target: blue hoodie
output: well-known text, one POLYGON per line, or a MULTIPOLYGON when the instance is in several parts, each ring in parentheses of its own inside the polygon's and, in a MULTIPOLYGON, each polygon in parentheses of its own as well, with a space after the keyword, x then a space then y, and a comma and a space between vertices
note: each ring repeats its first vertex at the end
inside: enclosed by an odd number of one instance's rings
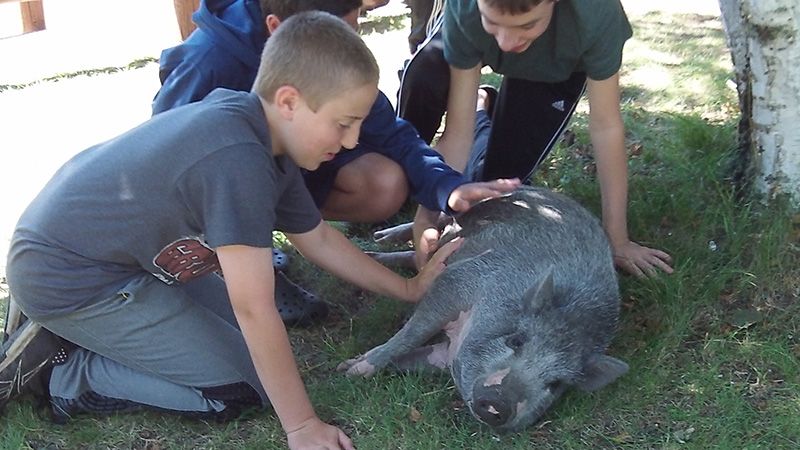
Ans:
MULTIPOLYGON (((160 77, 162 85, 153 102, 153 114, 202 99, 215 88, 222 87, 242 91, 250 91, 259 67, 261 53, 268 34, 262 16, 258 0, 202 0, 198 10, 192 17, 198 28, 180 45, 163 51, 160 60, 160 77)), ((380 91, 375 103, 362 125, 358 148, 378 153, 398 163, 403 169, 408 180, 412 198, 428 209, 451 212, 446 202, 453 190, 467 181, 462 175, 444 163, 440 155, 423 141, 410 123, 396 117, 394 109, 386 96, 380 91)), ((348 153, 342 151, 332 162, 322 164, 336 164, 336 159, 348 153)))

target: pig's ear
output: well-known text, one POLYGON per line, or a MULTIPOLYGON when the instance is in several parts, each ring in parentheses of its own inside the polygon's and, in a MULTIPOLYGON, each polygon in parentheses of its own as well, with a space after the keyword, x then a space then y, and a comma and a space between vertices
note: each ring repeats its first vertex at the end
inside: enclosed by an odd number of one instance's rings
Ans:
POLYGON ((576 387, 587 392, 591 392, 602 388, 611 383, 628 371, 629 367, 625 362, 616 358, 606 355, 597 353, 591 356, 584 367, 582 379, 577 382, 576 387))
POLYGON ((540 312, 552 306, 553 300, 553 283, 553 269, 551 266, 544 274, 544 276, 539 284, 531 286, 526 292, 523 297, 523 304, 526 305, 529 312, 534 313, 540 312))

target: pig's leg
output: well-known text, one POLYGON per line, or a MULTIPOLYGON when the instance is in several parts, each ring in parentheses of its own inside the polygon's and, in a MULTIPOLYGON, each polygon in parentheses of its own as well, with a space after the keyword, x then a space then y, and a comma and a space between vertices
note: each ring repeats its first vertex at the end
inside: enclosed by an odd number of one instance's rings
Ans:
MULTIPOLYGON (((376 242, 395 243, 400 243, 412 240, 413 236, 413 222, 408 222, 380 230, 373 233, 373 238, 376 242)), ((450 223, 451 219, 450 217, 444 214, 439 214, 436 226, 440 230, 450 223)))
POLYGON ((374 232, 373 238, 376 242, 393 243, 400 243, 408 241, 412 239, 413 235, 412 227, 413 223, 410 222, 401 224, 374 232))
POLYGON ((396 357, 391 360, 391 367, 399 371, 407 372, 416 371, 437 371, 447 368, 448 364, 448 353, 449 343, 445 341, 435 344, 417 348, 405 354, 396 357))
POLYGON ((412 249, 408 251, 386 252, 364 252, 383 265, 390 267, 395 267, 412 269, 416 269, 415 257, 415 253, 412 249))
POLYGON ((372 349, 359 357, 345 361, 336 368, 340 371, 347 371, 348 376, 370 376, 378 370, 387 366, 394 358, 408 353, 421 346, 430 338, 445 327, 449 319, 443 314, 433 314, 429 308, 425 308, 423 302, 405 325, 391 338, 387 342, 372 349))

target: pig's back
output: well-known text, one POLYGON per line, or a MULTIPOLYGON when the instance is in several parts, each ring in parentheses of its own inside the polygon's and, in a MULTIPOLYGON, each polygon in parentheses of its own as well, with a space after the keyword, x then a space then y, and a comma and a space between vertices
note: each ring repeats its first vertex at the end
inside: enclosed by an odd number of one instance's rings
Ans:
POLYGON ((587 320, 593 324, 587 332, 594 335, 591 340, 607 341, 610 337, 618 316, 619 300, 618 286, 609 243, 600 223, 595 216, 575 201, 565 196, 543 188, 523 187, 510 195, 478 204, 457 219, 461 229, 457 234, 467 239, 462 247, 450 260, 449 265, 456 261, 465 260, 463 264, 446 277, 468 282, 470 289, 462 293, 472 297, 469 303, 517 301, 528 288, 536 283, 552 268, 555 288, 560 305, 568 311, 577 323, 585 324, 587 320))

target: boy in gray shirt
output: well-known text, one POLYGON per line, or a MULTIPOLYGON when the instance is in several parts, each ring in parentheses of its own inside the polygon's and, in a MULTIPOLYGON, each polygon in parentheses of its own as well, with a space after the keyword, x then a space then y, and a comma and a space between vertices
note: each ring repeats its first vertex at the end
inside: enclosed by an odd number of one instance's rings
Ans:
MULTIPOLYGON (((261 60, 272 69, 260 73, 251 93, 218 89, 201 102, 156 116, 131 131, 80 153, 60 169, 20 218, 12 240, 8 263, 8 281, 14 301, 29 319, 3 344, 4 359, 0 360, 0 407, 38 381, 60 421, 78 413, 154 408, 197 416, 234 417, 242 405, 273 405, 291 448, 355 448, 342 430, 321 421, 314 412, 297 369, 284 325, 275 305, 271 230, 280 229, 306 258, 334 274, 365 289, 408 302, 416 302, 444 267, 444 260, 459 244, 444 246, 415 278, 405 279, 377 263, 323 221, 300 176, 300 168, 312 169, 357 142, 360 125, 377 96, 378 65, 357 34, 341 20, 323 12, 299 14, 270 38, 261 60), (54 356, 64 341, 71 348, 54 356)), ((473 201, 514 189, 514 181, 460 185, 447 201, 453 210, 464 209, 473 201)))

